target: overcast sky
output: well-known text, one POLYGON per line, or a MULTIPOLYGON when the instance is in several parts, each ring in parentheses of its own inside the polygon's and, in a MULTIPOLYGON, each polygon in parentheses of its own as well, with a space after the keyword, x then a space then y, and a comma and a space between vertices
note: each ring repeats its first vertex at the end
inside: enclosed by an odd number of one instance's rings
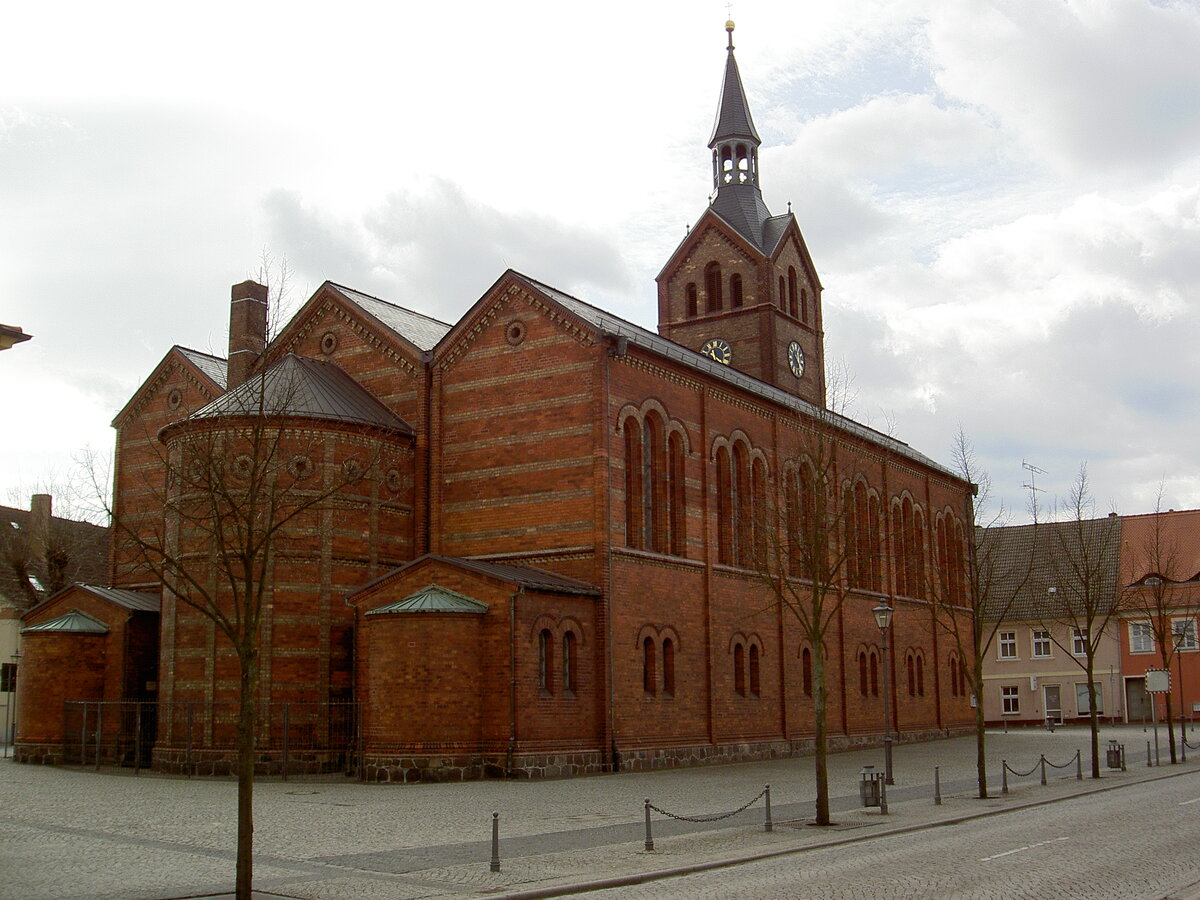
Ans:
MULTIPOLYGON (((110 449, 112 418, 173 343, 225 355, 229 285, 256 274, 264 250, 290 263, 295 304, 329 279, 453 322, 510 266, 652 329, 656 321, 654 276, 704 206, 712 184, 707 147, 724 61, 726 3, 690 0, 422 4, 213 2, 202 5, 113 2, 10 5, 0 66, 0 320, 36 336, 0 356, 5 439, 0 442, 0 504, 44 481, 66 479, 79 448, 110 449)), ((1024 518, 1023 460, 1039 467, 1043 501, 1065 493, 1085 460, 1101 513, 1151 511, 1161 481, 1164 507, 1200 506, 1200 2, 1196 0, 740 0, 732 6, 738 60, 760 134, 763 194, 774 213, 793 207, 823 282, 827 356, 853 373, 857 416, 947 464, 961 424, 1000 496, 1024 518)))

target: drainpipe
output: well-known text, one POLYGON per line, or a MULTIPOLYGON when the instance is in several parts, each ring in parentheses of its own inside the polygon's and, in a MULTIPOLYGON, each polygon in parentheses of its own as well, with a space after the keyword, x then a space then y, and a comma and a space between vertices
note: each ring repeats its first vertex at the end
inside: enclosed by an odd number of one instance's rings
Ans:
POLYGON ((510 596, 510 723, 507 754, 506 755, 506 775, 512 775, 517 737, 517 688, 518 684, 516 662, 516 612, 517 600, 524 592, 523 586, 510 596))
POLYGON ((605 446, 607 490, 604 505, 604 538, 602 544, 605 548, 604 575, 602 590, 602 599, 606 628, 606 638, 605 642, 607 670, 606 688, 607 710, 607 729, 610 757, 610 769, 615 772, 619 770, 619 754, 616 741, 615 724, 615 702, 612 607, 612 498, 614 493, 612 458, 612 431, 609 420, 611 409, 611 358, 623 358, 627 355, 628 339, 623 336, 608 336, 614 343, 613 349, 604 355, 603 374, 603 408, 602 421, 605 446))

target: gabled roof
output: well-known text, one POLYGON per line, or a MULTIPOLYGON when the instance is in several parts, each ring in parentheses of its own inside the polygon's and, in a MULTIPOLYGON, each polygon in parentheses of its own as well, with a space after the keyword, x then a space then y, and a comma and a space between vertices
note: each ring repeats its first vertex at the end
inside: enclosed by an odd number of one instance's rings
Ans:
POLYGON ((216 356, 176 345, 173 349, 177 350, 216 386, 224 391, 227 381, 227 362, 225 358, 216 356))
POLYGON ((410 570, 432 563, 437 563, 487 576, 520 587, 549 592, 595 596, 601 596, 601 591, 595 586, 579 580, 555 574, 536 567, 496 563, 481 559, 442 556, 435 554, 426 554, 392 570, 347 594, 347 600, 370 591, 410 570))
POLYGON ((161 608, 161 596, 157 593, 144 592, 98 586, 79 582, 70 587, 76 587, 121 607, 135 611, 142 611, 159 612, 161 608))
POLYGON ((177 345, 173 345, 114 417, 111 424, 117 428, 128 411, 136 407, 139 400, 151 385, 155 384, 174 357, 178 357, 201 378, 208 382, 215 395, 226 389, 227 365, 225 359, 177 345))
POLYGON ((27 626, 21 629, 21 634, 54 632, 55 633, 71 633, 100 635, 109 633, 109 627, 79 610, 75 609, 53 619, 35 625, 27 626))
POLYGON ((485 614, 488 610, 487 604, 446 588, 434 584, 430 585, 404 599, 366 612, 366 615, 397 613, 447 612, 456 613, 485 614))
POLYGON ((1120 517, 1110 516, 1098 519, 976 529, 976 541, 981 579, 990 580, 989 595, 982 614, 985 620, 1038 621, 1070 618, 1084 613, 1084 601, 1080 594, 1080 571, 1085 571, 1095 581, 1095 609, 1103 616, 1119 600, 1119 561, 1121 541, 1120 517))
POLYGON ((255 415, 262 411, 270 415, 282 415, 380 427, 407 434, 414 434, 412 427, 397 416, 333 363, 287 354, 261 376, 253 376, 243 384, 219 397, 188 417, 185 421, 231 416, 255 415))
POLYGON ((771 215, 757 186, 749 184, 739 185, 725 185, 720 188, 710 207, 712 211, 763 254, 767 256, 773 255, 794 216, 790 213, 777 216, 771 215))
POLYGON ((626 338, 630 343, 647 351, 681 364, 765 400, 830 423, 845 433, 876 443, 889 451, 961 481, 959 476, 903 442, 833 412, 817 406, 733 368, 642 328, 615 315, 518 273, 510 272, 531 289, 540 292, 603 334, 626 338))
POLYGON ((423 351, 431 350, 451 328, 451 325, 353 289, 328 281, 326 285, 367 312, 390 330, 423 351))

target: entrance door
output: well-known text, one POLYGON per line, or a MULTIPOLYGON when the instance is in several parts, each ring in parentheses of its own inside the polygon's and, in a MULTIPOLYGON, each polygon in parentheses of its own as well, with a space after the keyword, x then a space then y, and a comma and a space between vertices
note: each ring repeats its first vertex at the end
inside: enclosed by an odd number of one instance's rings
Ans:
POLYGON ((1046 717, 1051 720, 1056 724, 1062 724, 1062 714, 1061 691, 1061 685, 1043 685, 1044 697, 1044 708, 1046 717))
POLYGON ((1125 683, 1127 716, 1129 722, 1148 721, 1152 720, 1151 697, 1145 689, 1145 678, 1128 678, 1125 683))

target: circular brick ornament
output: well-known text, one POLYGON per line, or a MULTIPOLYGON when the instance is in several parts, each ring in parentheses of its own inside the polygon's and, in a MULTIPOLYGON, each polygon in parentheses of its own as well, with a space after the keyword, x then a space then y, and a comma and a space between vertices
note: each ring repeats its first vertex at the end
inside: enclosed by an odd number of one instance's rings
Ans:
POLYGON ((330 355, 334 353, 338 345, 338 339, 335 332, 329 331, 322 336, 320 342, 320 349, 323 354, 330 355))
POLYGON ((507 342, 513 346, 518 346, 523 342, 526 336, 526 326, 524 322, 520 320, 514 320, 506 326, 505 334, 507 342))
POLYGON ((167 396, 167 404, 169 409, 173 410, 177 410, 180 406, 182 402, 182 392, 177 388, 170 390, 167 396))

